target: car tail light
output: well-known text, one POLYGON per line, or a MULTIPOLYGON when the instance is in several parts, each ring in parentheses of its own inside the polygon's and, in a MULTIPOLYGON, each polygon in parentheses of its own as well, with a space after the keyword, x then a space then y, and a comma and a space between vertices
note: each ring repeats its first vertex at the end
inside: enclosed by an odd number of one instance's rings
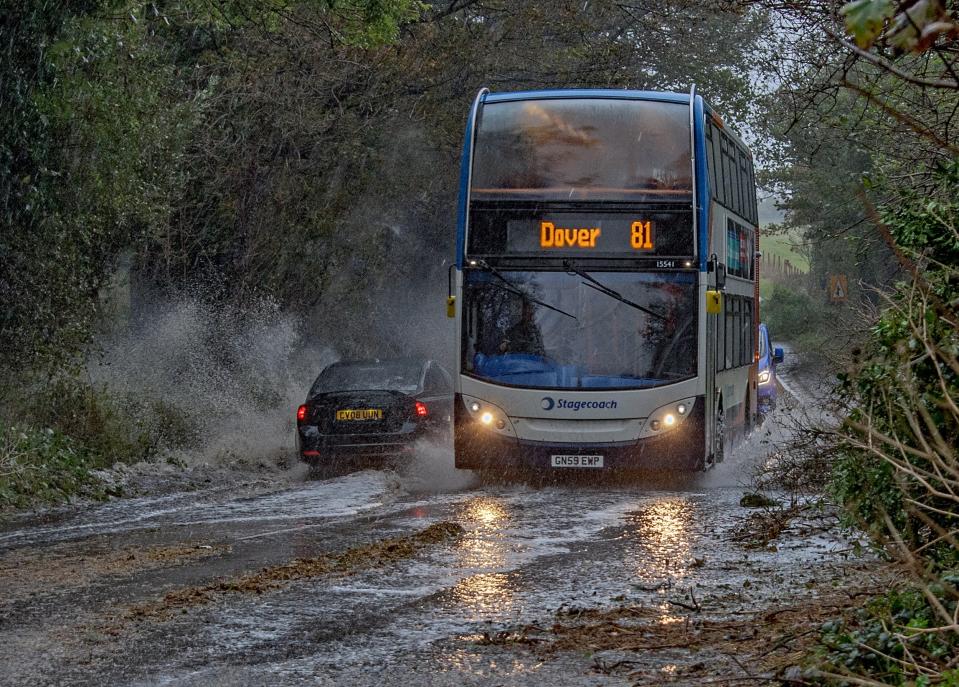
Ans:
POLYGON ((305 421, 307 417, 308 407, 307 405, 299 405, 297 412, 297 420, 300 422, 305 421))
POLYGON ((416 400, 415 405, 416 415, 420 417, 427 417, 429 413, 428 408, 425 403, 416 400))

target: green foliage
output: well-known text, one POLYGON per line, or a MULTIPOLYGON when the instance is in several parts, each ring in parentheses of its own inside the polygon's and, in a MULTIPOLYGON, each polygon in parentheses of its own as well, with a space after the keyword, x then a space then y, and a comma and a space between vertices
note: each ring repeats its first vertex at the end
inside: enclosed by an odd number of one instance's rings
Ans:
POLYGON ((887 44, 899 50, 920 52, 929 49, 941 38, 954 38, 959 32, 954 8, 950 7, 950 3, 937 0, 922 0, 910 3, 901 3, 890 0, 855 0, 844 5, 840 12, 845 16, 847 30, 851 33, 860 48, 870 48, 882 37, 887 44))
POLYGON ((959 158, 944 164, 934 175, 931 187, 920 189, 907 188, 898 193, 895 198, 884 207, 883 219, 890 226, 897 245, 915 256, 924 256, 937 263, 955 268, 959 266, 959 206, 954 195, 959 188, 959 158))
POLYGON ((842 518, 846 525, 863 529, 880 541, 887 534, 886 515, 900 531, 907 526, 907 520, 903 506, 904 494, 897 483, 894 469, 891 465, 859 451, 846 449, 841 451, 835 456, 829 486, 830 494, 846 508, 842 518))
POLYGON ((134 395, 118 396, 78 381, 72 377, 63 377, 40 388, 32 387, 29 405, 16 413, 28 422, 16 425, 0 424, 0 510, 27 507, 41 503, 55 503, 79 495, 97 498, 116 494, 116 490, 104 490, 93 473, 116 464, 150 460, 177 450, 194 446, 200 438, 196 418, 192 418, 171 404, 159 400, 143 401, 134 395))
POLYGON ((173 81, 175 70, 166 63, 168 53, 150 29, 126 14, 131 3, 16 3, 3 27, 3 40, 20 47, 10 62, 4 62, 1 101, 6 126, 0 127, 0 203, 0 251, 5 270, 0 283, 0 325, 9 337, 0 354, 0 371, 25 367, 60 367, 86 344, 96 318, 97 294, 108 280, 117 256, 141 229, 166 220, 169 194, 182 179, 170 165, 188 120, 173 81))
MULTIPOLYGON (((0 376, 25 368, 58 370, 73 362, 88 343, 98 318, 98 299, 122 253, 147 245, 173 220, 173 201, 181 195, 191 175, 185 152, 196 134, 197 118, 208 104, 220 75, 197 73, 200 64, 217 62, 225 73, 240 73, 251 55, 240 55, 231 63, 232 50, 250 36, 266 36, 306 26, 343 46, 375 48, 396 39, 400 26, 419 17, 426 7, 417 0, 313 0, 305 2, 230 0, 187 0, 147 5, 129 0, 92 0, 67 3, 6 2, 0 29, 5 58, 0 69, 0 293, 0 325, 6 336, 0 355, 0 376)), ((215 152, 226 162, 232 157, 232 144, 215 152)), ((281 57, 276 38, 269 39, 273 50, 281 57)))
POLYGON ((846 4, 840 11, 846 18, 846 25, 861 48, 870 47, 882 31, 887 21, 895 14, 896 6, 892 0, 857 0, 846 4))
MULTIPOLYGON (((922 632, 927 629, 942 626, 943 620, 920 589, 908 588, 903 590, 895 590, 871 600, 850 619, 829 621, 822 628, 815 670, 841 674, 869 675, 873 679, 892 685, 956 685, 959 674, 954 670, 945 671, 935 681, 928 681, 929 669, 946 662, 959 653, 959 634, 952 632, 922 632), (919 671, 916 661, 921 662, 927 671, 919 671)), ((955 588, 959 580, 959 574, 950 573, 943 575, 941 582, 930 587, 930 591, 950 615, 956 608, 955 588)))
POLYGON ((196 421, 172 405, 161 401, 144 402, 134 395, 119 396, 110 394, 106 389, 92 387, 71 377, 63 377, 38 391, 24 414, 34 426, 48 427, 78 443, 106 464, 117 462, 131 463, 156 457, 161 452, 189 447, 199 439, 196 421))
POLYGON ((371 47, 390 43, 396 39, 401 26, 417 18, 428 9, 428 5, 418 0, 322 0, 319 5, 339 20, 339 34, 346 43, 361 47, 371 47))
POLYGON ((910 545, 922 547, 924 559, 936 566, 951 566, 957 557, 947 542, 939 539, 940 530, 951 531, 958 525, 953 501, 942 495, 952 492, 956 457, 953 448, 959 445, 959 415, 954 410, 959 394, 959 372, 955 363, 959 345, 954 305, 959 302, 959 284, 956 269, 959 264, 959 237, 954 233, 959 212, 959 176, 954 165, 936 172, 936 190, 922 194, 906 191, 885 215, 896 241, 917 256, 928 254, 936 260, 924 260, 913 284, 901 284, 870 332, 871 340, 850 372, 842 375, 840 392, 850 410, 844 430, 846 441, 834 475, 834 491, 844 505, 874 533, 888 534, 886 516, 910 545))
POLYGON ((80 443, 52 429, 39 430, 0 424, 0 511, 16 508, 23 508, 42 503, 56 503, 80 494, 100 496, 108 494, 99 487, 91 471, 108 466, 108 461, 87 449, 80 443))
POLYGON ((812 333, 821 332, 824 321, 824 310, 822 304, 816 302, 804 291, 793 289, 785 285, 777 283, 773 286, 772 294, 763 308, 763 318, 776 340, 796 341, 812 333))
MULTIPOLYGON (((925 436, 934 431, 944 446, 959 446, 959 424, 954 414, 948 412, 946 398, 959 399, 959 375, 926 352, 927 344, 936 350, 958 350, 959 344, 955 327, 937 313, 935 302, 927 303, 917 314, 912 289, 903 287, 896 297, 897 306, 887 309, 872 330, 872 341, 853 372, 841 376, 841 391, 850 409, 847 431, 857 447, 842 451, 833 476, 834 493, 859 522, 876 534, 887 535, 887 515, 905 540, 915 546, 927 545, 923 555, 939 564, 953 559, 947 542, 933 543, 939 535, 928 527, 927 516, 946 529, 956 526, 951 500, 938 498, 933 492, 944 488, 926 452, 938 442, 925 436), (899 456, 898 442, 914 452, 908 458, 925 478, 921 481, 882 456, 899 456), (906 499, 941 512, 918 516, 914 509, 907 512, 903 507, 906 499), (864 450, 871 434, 878 445, 876 453, 864 450), (917 334, 916 323, 925 323, 927 340, 917 334), (889 437, 885 444, 876 441, 876 436, 889 437)), ((958 298, 959 292, 951 279, 927 272, 929 283, 942 296, 958 298)))

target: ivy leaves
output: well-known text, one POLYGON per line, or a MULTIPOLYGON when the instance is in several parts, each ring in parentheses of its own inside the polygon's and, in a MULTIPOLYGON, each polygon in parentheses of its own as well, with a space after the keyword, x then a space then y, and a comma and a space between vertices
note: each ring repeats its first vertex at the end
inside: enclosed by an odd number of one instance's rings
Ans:
POLYGON ((845 4, 840 12, 845 18, 846 27, 860 49, 869 49, 878 45, 885 45, 899 52, 923 52, 930 49, 941 39, 959 39, 959 22, 954 8, 939 0, 919 0, 909 3, 902 3, 891 0, 856 0, 845 4))
POLYGON ((847 30, 852 34, 855 41, 862 48, 870 48, 886 26, 887 21, 895 15, 895 3, 890 0, 856 0, 848 3, 840 11, 845 17, 847 30))

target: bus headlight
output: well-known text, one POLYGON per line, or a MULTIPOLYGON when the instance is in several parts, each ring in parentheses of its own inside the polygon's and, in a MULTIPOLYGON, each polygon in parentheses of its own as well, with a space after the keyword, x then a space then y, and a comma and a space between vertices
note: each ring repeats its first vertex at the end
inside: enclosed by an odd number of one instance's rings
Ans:
POLYGON ((768 369, 760 372, 758 376, 758 380, 759 384, 768 384, 771 380, 771 373, 768 369))
POLYGON ((696 401, 695 397, 671 403, 657 409, 648 417, 639 438, 655 436, 676 428, 689 416, 696 401))
POLYGON ((463 402, 469 414, 483 429, 510 436, 515 436, 515 432, 509 418, 503 410, 497 406, 480 399, 464 396, 463 402))

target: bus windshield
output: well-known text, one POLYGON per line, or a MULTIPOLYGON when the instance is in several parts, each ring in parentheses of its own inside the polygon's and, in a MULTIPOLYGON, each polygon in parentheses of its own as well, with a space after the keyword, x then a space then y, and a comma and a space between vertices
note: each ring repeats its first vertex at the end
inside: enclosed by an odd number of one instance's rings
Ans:
POLYGON ((482 379, 511 386, 559 389, 575 388, 618 389, 643 388, 673 383, 696 376, 698 331, 696 274, 684 273, 494 271, 475 269, 466 271, 464 286, 463 372, 482 379))
POLYGON ((692 190, 689 115, 688 107, 678 103, 617 99, 539 99, 490 103, 482 108, 478 121, 474 153, 471 194, 475 200, 617 200, 642 198, 677 201, 690 199, 692 190))

